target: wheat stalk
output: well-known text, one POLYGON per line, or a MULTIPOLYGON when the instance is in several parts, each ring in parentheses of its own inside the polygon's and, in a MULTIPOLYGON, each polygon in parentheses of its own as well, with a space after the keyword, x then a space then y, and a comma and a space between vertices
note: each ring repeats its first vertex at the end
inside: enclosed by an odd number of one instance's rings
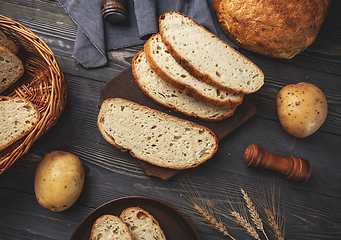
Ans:
POLYGON ((266 215, 267 219, 267 221, 270 227, 273 231, 277 240, 284 240, 284 237, 280 227, 278 224, 276 219, 273 213, 269 210, 265 208, 264 211, 266 215))
POLYGON ((263 191, 263 197, 262 212, 261 212, 266 220, 266 224, 269 226, 277 240, 284 240, 284 221, 280 216, 281 214, 279 210, 281 208, 278 206, 276 207, 275 205, 276 201, 279 206, 279 201, 280 200, 276 200, 275 188, 275 184, 274 181, 271 187, 270 183, 266 188, 270 190, 266 193, 264 184, 260 184, 260 186, 263 186, 262 193, 263 191))
POLYGON ((262 219, 261 219, 257 210, 251 199, 246 192, 242 189, 241 190, 242 194, 249 212, 251 216, 251 218, 255 225, 257 229, 258 229, 263 233, 267 240, 268 240, 268 238, 264 230, 262 219))
POLYGON ((216 206, 213 206, 213 202, 208 199, 203 198, 189 178, 188 181, 182 181, 182 186, 186 194, 187 195, 183 195, 189 202, 188 207, 194 208, 194 209, 200 217, 207 224, 224 235, 229 237, 233 240, 235 240, 228 232, 224 224, 217 216, 222 216, 228 219, 236 222, 252 237, 257 240, 261 240, 258 234, 257 229, 262 232, 266 240, 270 240, 269 239, 265 231, 264 221, 268 227, 269 226, 272 231, 268 232, 271 236, 278 240, 284 240, 284 233, 283 229, 284 220, 277 215, 275 204, 277 201, 273 186, 268 193, 263 187, 263 204, 259 203, 256 203, 258 208, 247 193, 242 189, 240 189, 243 197, 243 201, 238 201, 236 206, 226 195, 226 199, 222 202, 225 208, 220 208, 216 206))
POLYGON ((231 215, 236 218, 237 222, 246 230, 248 234, 257 240, 260 240, 258 233, 257 233, 255 228, 253 228, 247 219, 242 216, 237 212, 235 211, 231 211, 231 215))
POLYGON ((217 220, 217 219, 214 215, 209 213, 207 210, 202 207, 198 205, 194 205, 194 207, 198 212, 206 221, 212 225, 214 229, 218 230, 220 232, 225 236, 229 236, 231 239, 235 240, 228 232, 226 228, 222 222, 217 220))
POLYGON ((211 201, 205 200, 203 198, 192 182, 188 179, 188 180, 191 184, 192 185, 188 185, 188 183, 182 185, 185 191, 190 196, 185 196, 186 199, 191 203, 194 208, 204 220, 208 223, 215 229, 224 235, 229 237, 233 240, 236 240, 229 233, 226 228, 222 221, 218 220, 215 216, 213 212, 213 207, 211 201))

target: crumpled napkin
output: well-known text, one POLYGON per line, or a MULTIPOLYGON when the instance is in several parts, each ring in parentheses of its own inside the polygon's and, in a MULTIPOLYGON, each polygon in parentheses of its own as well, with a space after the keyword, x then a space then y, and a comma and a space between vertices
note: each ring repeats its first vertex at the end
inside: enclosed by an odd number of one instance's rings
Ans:
POLYGON ((77 24, 78 28, 72 57, 85 68, 92 68, 105 66, 107 63, 106 51, 121 49, 123 48, 143 44, 153 34, 158 32, 158 17, 168 11, 179 11, 189 16, 226 42, 231 46, 237 48, 237 45, 231 40, 227 36, 223 31, 220 26, 213 9, 211 0, 127 0, 126 8, 128 16, 125 22, 118 24, 110 24, 102 20, 102 4, 101 0, 58 0, 72 20, 77 24))

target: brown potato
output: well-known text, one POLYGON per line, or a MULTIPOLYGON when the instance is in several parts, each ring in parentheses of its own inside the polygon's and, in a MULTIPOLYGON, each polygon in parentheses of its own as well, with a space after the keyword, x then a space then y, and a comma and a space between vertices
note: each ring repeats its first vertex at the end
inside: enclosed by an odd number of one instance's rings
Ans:
POLYGON ((289 134, 298 138, 304 138, 316 132, 322 125, 326 119, 328 110, 327 101, 324 94, 319 88, 312 84, 304 82, 299 83, 286 86, 279 91, 277 98, 277 112, 279 120, 284 130, 289 134))
POLYGON ((83 164, 77 156, 69 152, 59 151, 56 150, 46 154, 38 165, 35 174, 35 182, 34 184, 36 197, 40 205, 52 211, 61 211, 65 210, 74 204, 78 198, 83 188, 85 176, 83 164))

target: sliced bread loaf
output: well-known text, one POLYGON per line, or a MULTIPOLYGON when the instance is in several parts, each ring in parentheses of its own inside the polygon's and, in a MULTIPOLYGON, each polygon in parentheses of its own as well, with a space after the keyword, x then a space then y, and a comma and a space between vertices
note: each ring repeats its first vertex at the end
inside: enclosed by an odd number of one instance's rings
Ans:
POLYGON ((0 46, 0 93, 2 92, 13 84, 23 75, 24 71, 24 67, 21 60, 11 51, 7 48, 3 46, 0 46))
POLYGON ((1 96, 0 99, 0 150, 4 149, 25 135, 35 127, 40 118, 40 114, 36 106, 29 101, 23 98, 15 97, 9 97, 1 96))
POLYGON ((0 45, 6 47, 12 51, 13 53, 17 54, 18 52, 18 47, 17 45, 11 37, 10 37, 4 32, 0 29, 0 45))
POLYGON ((222 108, 210 105, 206 103, 197 100, 187 95, 183 92, 172 86, 159 77, 151 68, 146 58, 145 52, 142 50, 133 57, 132 64, 132 69, 135 80, 138 85, 145 94, 159 104, 190 116, 197 117, 204 120, 214 121, 218 121, 231 116, 234 114, 236 107, 231 105, 229 108, 222 108))
POLYGON ((161 78, 174 87, 182 91, 188 95, 198 100, 215 106, 229 108, 232 104, 236 106, 242 103, 243 99, 243 94, 232 93, 220 90, 202 81, 198 80, 191 75, 179 64, 174 59, 167 49, 166 45, 162 42, 160 34, 158 33, 149 38, 144 47, 145 54, 150 66, 161 78))
POLYGON ((264 83, 264 74, 256 65, 231 47, 219 38, 197 23, 189 17, 179 12, 171 11, 160 16, 159 21, 160 34, 169 51, 179 64, 180 64, 191 74, 200 80, 204 81, 213 86, 221 90, 247 94, 252 93, 260 89, 264 83))
POLYGON ((129 150, 134 157, 158 166, 175 169, 182 169, 195 167, 212 157, 217 150, 218 146, 218 142, 214 133, 209 129, 189 121, 184 120, 144 106, 139 105, 133 102, 123 99, 115 98, 106 100, 102 103, 97 122, 100 131, 105 139, 110 143, 123 151, 129 150))
POLYGON ((131 207, 122 211, 120 217, 122 220, 128 227, 131 233, 135 240, 148 240, 146 239, 155 240, 166 240, 166 237, 157 220, 147 211, 139 207, 131 207))
POLYGON ((128 228, 124 222, 118 217, 113 215, 103 215, 97 219, 93 225, 90 237, 90 240, 133 240, 133 238, 128 228))

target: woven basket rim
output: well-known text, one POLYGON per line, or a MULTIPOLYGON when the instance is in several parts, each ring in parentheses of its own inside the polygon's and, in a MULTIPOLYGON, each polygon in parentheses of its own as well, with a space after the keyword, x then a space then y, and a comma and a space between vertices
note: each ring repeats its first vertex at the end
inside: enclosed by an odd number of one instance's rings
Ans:
POLYGON ((0 95, 14 97, 23 97, 35 104, 39 110, 41 116, 37 125, 26 135, 8 147, 0 151, 0 175, 22 156, 26 154, 35 141, 37 140, 55 124, 65 107, 67 100, 67 88, 64 76, 56 59, 54 54, 44 41, 43 41, 30 30, 21 24, 7 17, 0 15, 0 28, 16 42, 19 48, 18 56, 22 61, 24 65, 25 71, 24 75, 14 84, 0 95))

